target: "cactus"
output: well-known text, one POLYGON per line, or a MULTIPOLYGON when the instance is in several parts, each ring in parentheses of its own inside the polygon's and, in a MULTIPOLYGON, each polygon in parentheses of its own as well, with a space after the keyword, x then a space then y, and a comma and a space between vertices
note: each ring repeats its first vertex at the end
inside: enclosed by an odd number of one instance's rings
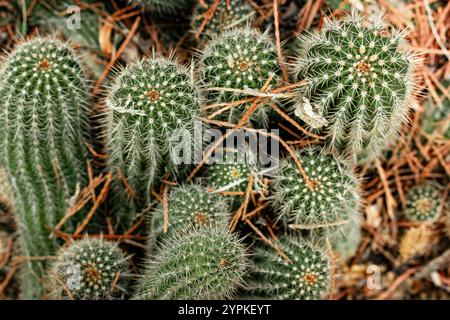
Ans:
MULTIPOLYGON (((273 89, 281 81, 281 72, 277 62, 276 47, 267 34, 261 34, 256 30, 248 28, 229 30, 211 40, 206 46, 201 54, 200 69, 200 76, 208 92, 208 99, 213 102, 224 103, 229 103, 252 97, 264 87, 267 81, 271 78, 267 90, 273 89)), ((218 119, 226 120, 233 123, 237 123, 248 109, 249 105, 242 104, 223 111, 218 119)), ((250 120, 256 127, 264 127, 268 126, 270 106, 263 104, 250 116, 250 120)))
MULTIPOLYGON (((181 138, 184 143, 192 142, 191 146, 199 142, 194 137, 195 122, 199 115, 200 103, 200 96, 192 79, 187 70, 173 61, 160 58, 147 58, 128 65, 118 75, 110 90, 107 100, 107 147, 109 154, 108 165, 111 171, 115 172, 117 177, 126 180, 131 196, 130 204, 139 210, 148 205, 150 198, 150 191, 157 181, 165 166, 176 169, 171 156, 173 151, 179 142, 171 138, 181 138)), ((115 193, 125 195, 124 187, 115 193)))
POLYGON ((130 3, 144 8, 150 12, 157 13, 172 13, 180 11, 187 8, 193 4, 193 0, 129 0, 130 3))
MULTIPOLYGON (((51 38, 37 38, 20 44, 7 58, 0 77, 0 165, 4 166, 13 192, 13 204, 20 228, 23 256, 48 256, 54 253, 55 243, 49 236, 53 227, 65 214, 70 204, 68 200, 87 182, 87 155, 83 145, 85 138, 87 118, 87 100, 88 92, 82 69, 76 57, 68 45, 51 38)), ((45 265, 43 261, 27 260, 24 265, 22 288, 26 298, 37 298, 41 293, 41 286, 39 280, 45 265)))
POLYGON ((246 0, 219 0, 212 15, 207 20, 206 25, 204 22, 208 14, 215 4, 215 0, 205 0, 204 3, 200 2, 196 5, 192 20, 192 28, 198 37, 203 40, 207 35, 214 37, 221 34, 232 27, 244 26, 251 22, 255 14, 255 12, 246 0))
POLYGON ((195 184, 191 184, 174 187, 171 191, 168 201, 168 232, 164 234, 164 209, 161 203, 153 213, 152 220, 152 229, 148 243, 148 252, 151 252, 157 242, 159 242, 164 238, 171 234, 173 230, 189 228, 200 228, 209 227, 214 224, 219 223, 227 223, 231 215, 229 205, 223 197, 217 194, 207 192, 202 186, 195 184))
POLYGON ((404 215, 408 220, 417 222, 422 221, 434 221, 439 217, 442 210, 442 197, 438 188, 431 182, 426 182, 419 185, 413 186, 406 194, 406 201, 404 211, 404 215))
MULTIPOLYGON (((427 134, 432 135, 446 139, 450 139, 450 99, 447 97, 443 97, 443 100, 438 104, 434 103, 433 99, 431 97, 425 104, 425 108, 424 117, 422 120, 422 128, 427 134)), ((448 88, 450 84, 450 80, 445 80, 441 82, 443 86, 448 88)))
POLYGON ((95 300, 118 299, 123 298, 126 292, 126 286, 129 275, 129 266, 128 259, 120 249, 116 245, 101 239, 90 239, 86 238, 82 240, 73 242, 69 247, 60 249, 56 260, 52 266, 48 275, 48 288, 50 297, 56 299, 95 300))
POLYGON ((217 225, 207 228, 187 229, 179 229, 168 238, 163 241, 158 252, 146 264, 147 269, 140 282, 140 286, 136 299, 224 299, 231 298, 236 290, 243 285, 243 278, 246 273, 248 263, 244 246, 235 234, 229 233, 227 225, 217 225))
POLYGON ((407 230, 402 237, 400 242, 399 249, 400 258, 402 262, 406 262, 415 257, 424 255, 430 250, 433 245, 433 232, 429 226, 423 224, 416 227, 412 227, 407 230))
POLYGON ((247 289, 250 295, 260 298, 286 300, 315 300, 324 298, 330 289, 332 274, 332 269, 329 257, 326 252, 309 242, 304 241, 288 236, 284 236, 279 238, 277 245, 280 250, 287 256, 285 257, 279 256, 274 248, 264 245, 259 245, 255 247, 255 251, 253 256, 253 266, 251 277, 248 281, 247 289))
POLYGON ((308 186, 293 159, 289 157, 280 161, 280 165, 277 175, 274 179, 273 194, 270 198, 273 207, 278 214, 278 218, 286 228, 288 226, 294 229, 311 229, 321 227, 328 227, 341 225, 347 223, 351 216, 351 212, 358 210, 359 200, 358 182, 350 167, 343 161, 317 147, 308 147, 296 152, 297 157, 311 182, 311 187, 308 186))
POLYGON ((316 129, 322 126, 321 133, 327 137, 327 147, 332 151, 345 156, 360 164, 367 163, 379 156, 383 149, 394 142, 401 124, 405 122, 413 96, 414 83, 413 70, 415 60, 413 55, 408 51, 406 42, 403 37, 404 32, 389 31, 383 22, 381 15, 375 15, 370 18, 363 18, 354 13, 341 20, 327 19, 319 33, 301 36, 301 46, 294 70, 298 80, 306 80, 308 85, 295 105, 296 114, 307 122, 311 128, 316 129), (313 112, 324 120, 320 124, 316 124, 304 115, 313 112))

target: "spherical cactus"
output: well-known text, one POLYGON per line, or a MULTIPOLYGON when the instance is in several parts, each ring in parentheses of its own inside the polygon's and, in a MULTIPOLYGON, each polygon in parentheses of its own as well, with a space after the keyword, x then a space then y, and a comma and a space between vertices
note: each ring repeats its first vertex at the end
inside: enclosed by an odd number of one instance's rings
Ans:
POLYGON ((326 20, 321 31, 315 34, 302 36, 298 59, 295 64, 296 77, 300 80, 306 80, 308 85, 295 107, 297 113, 314 128, 315 124, 302 116, 308 112, 315 112, 328 124, 321 129, 327 140, 329 149, 346 156, 360 163, 369 162, 381 153, 382 149, 393 142, 401 125, 406 119, 413 97, 412 93, 414 88, 413 69, 415 59, 408 50, 402 32, 389 31, 383 23, 381 15, 366 19, 355 14, 340 20, 326 20))
MULTIPOLYGON (((0 75, 0 100, 2 104, 0 111, 0 165, 5 168, 13 194, 14 209, 19 223, 23 255, 28 256, 48 256, 54 254, 54 240, 50 236, 50 232, 66 213, 70 204, 69 199, 87 183, 87 154, 84 144, 88 130, 86 126, 88 113, 87 100, 89 93, 80 63, 68 45, 52 38, 36 38, 19 44, 6 59, 0 75)), ((22 288, 25 298, 38 298, 41 293, 40 277, 46 264, 43 260, 27 260, 24 265, 22 288)), ((83 216, 79 215, 68 221, 74 224, 83 216)))
POLYGON ((223 196, 208 192, 204 187, 194 184, 189 184, 172 188, 168 201, 168 232, 164 234, 164 209, 161 203, 152 214, 152 229, 148 243, 150 252, 154 245, 169 235, 174 231, 178 229, 193 228, 202 228, 209 227, 218 223, 222 224, 227 222, 232 214, 228 203, 223 196))
MULTIPOLYGON (((110 89, 107 101, 107 148, 109 152, 109 167, 121 181, 125 180, 132 205, 141 208, 148 204, 151 188, 157 181, 165 165, 175 169, 176 164, 173 160, 173 152, 181 145, 191 148, 200 141, 194 138, 194 131, 195 123, 199 115, 200 105, 200 95, 188 71, 174 62, 160 58, 148 58, 131 64, 121 71, 110 89)), ((124 193, 125 187, 118 191, 124 193)))
POLYGON ((209 228, 185 229, 180 229, 162 243, 159 250, 146 264, 147 269, 140 282, 140 287, 136 299, 223 299, 231 298, 236 290, 243 286, 243 278, 246 273, 248 261, 245 248, 236 235, 229 233, 227 225, 216 225, 209 228))
MULTIPOLYGON (((252 97, 252 94, 261 90, 269 79, 271 79, 267 90, 273 89, 280 81, 281 72, 277 62, 277 53, 275 45, 267 34, 261 34, 256 30, 248 28, 229 30, 210 41, 204 49, 201 55, 200 68, 201 78, 208 93, 209 100, 220 103, 229 103, 252 97)), ((242 104, 230 108, 221 113, 218 118, 234 123, 239 121, 251 105, 242 104)), ((267 127, 270 108, 267 104, 258 108, 250 117, 250 121, 257 127, 267 127)))
POLYGON ((251 22, 255 15, 255 12, 246 0, 219 0, 211 17, 207 14, 212 11, 209 11, 216 5, 215 0, 206 0, 197 4, 192 20, 192 28, 193 30, 199 38, 205 38, 205 35, 209 35, 212 37, 219 35, 228 29, 233 27, 244 26, 250 22, 251 22), (205 25, 204 22, 207 16, 209 17, 205 25))
POLYGON ((332 274, 332 269, 329 257, 326 252, 318 248, 311 243, 287 236, 282 236, 277 243, 279 249, 289 258, 279 256, 275 249, 266 245, 260 245, 256 246, 253 256, 253 267, 250 279, 248 281, 247 289, 250 294, 260 298, 288 300, 315 300, 325 298, 330 289, 332 274))
MULTIPOLYGON (((446 97, 438 104, 434 103, 433 99, 431 97, 428 101, 424 106, 425 110, 422 121, 421 127, 427 134, 432 135, 446 139, 450 139, 450 99, 446 97)), ((443 86, 448 88, 450 84, 450 81, 445 80, 441 82, 443 86)))
POLYGON ((189 6, 193 4, 194 0, 135 0, 129 0, 130 3, 144 8, 150 12, 157 13, 173 13, 184 9, 189 8, 189 6))
POLYGON ((306 174, 311 182, 309 187, 293 159, 288 157, 280 161, 280 165, 277 175, 274 179, 273 194, 270 199, 275 210, 278 214, 278 218, 284 225, 294 229, 311 229, 321 227, 338 226, 347 223, 350 218, 350 213, 357 209, 359 205, 359 194, 358 183, 352 170, 345 162, 325 152, 317 147, 309 147, 296 152, 297 157, 301 163, 306 174))
POLYGON ((55 262, 50 270, 48 277, 49 291, 51 297, 57 299, 94 300, 121 299, 124 296, 129 275, 129 266, 128 259, 122 251, 116 245, 101 239, 84 239, 82 240, 73 242, 69 247, 60 249, 55 262))
POLYGON ((413 221, 435 221, 439 217, 442 210, 442 196, 438 188, 432 182, 426 182, 422 184, 414 186, 406 192, 406 201, 404 210, 404 214, 407 219, 413 221))

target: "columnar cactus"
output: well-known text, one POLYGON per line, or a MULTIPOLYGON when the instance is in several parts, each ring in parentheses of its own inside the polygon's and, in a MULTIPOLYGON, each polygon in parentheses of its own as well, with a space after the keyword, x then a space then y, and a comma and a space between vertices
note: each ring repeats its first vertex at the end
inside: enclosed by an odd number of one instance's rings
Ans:
POLYGON ((277 243, 279 248, 287 257, 281 257, 274 248, 264 245, 259 245, 255 247, 255 251, 252 256, 254 265, 250 279, 246 288, 250 294, 256 297, 261 298, 285 300, 315 300, 325 298, 330 289, 332 274, 332 268, 328 254, 323 250, 308 242, 304 241, 288 236, 282 236, 277 243))
POLYGON ((136 299, 221 299, 231 298, 236 290, 243 286, 243 278, 246 273, 248 262, 245 248, 236 235, 229 232, 227 225, 216 225, 208 228, 180 229, 162 242, 159 250, 146 264, 147 269, 140 282, 140 287, 136 299))
MULTIPOLYGON (((229 103, 252 97, 261 90, 270 78, 267 90, 273 89, 280 81, 281 72, 277 62, 277 54, 275 45, 267 34, 260 34, 257 30, 246 28, 229 30, 211 40, 206 46, 201 54, 200 69, 200 76, 204 84, 210 101, 222 103, 229 103)), ((219 118, 236 124, 249 108, 250 104, 242 104, 231 108, 221 113, 219 118)), ((270 106, 262 105, 250 117, 251 122, 256 126, 267 126, 270 106)))
POLYGON ((270 199, 279 219, 285 227, 296 229, 310 229, 324 227, 338 226, 348 222, 353 211, 358 210, 359 202, 359 192, 357 179, 349 166, 343 161, 317 147, 309 147, 296 152, 297 157, 310 181, 309 187, 294 160, 290 156, 280 161, 280 165, 277 175, 274 179, 273 194, 270 199))
MULTIPOLYGON (((110 90, 107 100, 107 147, 109 155, 109 167, 121 181, 126 181, 128 193, 132 200, 131 204, 139 209, 148 204, 151 189, 157 181, 165 166, 174 168, 172 153, 182 143, 190 148, 195 144, 201 142, 194 138, 194 132, 195 122, 199 115, 200 105, 200 95, 188 71, 173 61, 160 58, 147 58, 130 64, 120 72, 110 90)), ((116 192, 125 192, 125 187, 116 192)))
POLYGON ((150 12, 159 13, 173 13, 187 8, 193 4, 193 0, 129 0, 130 3, 144 8, 150 12))
MULTIPOLYGON (((14 207, 20 229, 23 256, 48 256, 54 254, 54 240, 50 239, 50 233, 53 227, 65 214, 70 204, 69 200, 80 188, 84 187, 87 179, 87 156, 84 146, 88 110, 87 105, 88 90, 81 65, 68 45, 52 38, 37 38, 21 43, 7 58, 0 75, 0 165, 4 166, 13 192, 14 207)), ((42 274, 45 263, 40 260, 25 260, 22 284, 25 298, 38 298, 41 292, 39 278, 42 274)))
POLYGON ((193 228, 206 228, 218 223, 222 224, 227 222, 231 215, 231 210, 227 201, 220 195, 208 192, 204 187, 194 184, 189 184, 172 188, 168 201, 168 232, 164 234, 164 209, 162 204, 158 205, 152 216, 152 228, 149 241, 149 252, 154 247, 155 242, 159 242, 178 229, 193 228))
POLYGON ((205 34, 214 37, 233 27, 244 26, 250 22, 251 22, 255 15, 255 12, 246 0, 221 0, 217 1, 217 5, 211 17, 208 14, 215 4, 216 0, 206 0, 202 2, 198 2, 192 20, 192 28, 195 33, 199 35, 200 38, 205 38, 205 34), (208 18, 206 24, 203 22, 208 18))
POLYGON ((118 246, 102 239, 85 239, 73 242, 68 248, 61 248, 53 265, 48 275, 49 293, 51 297, 56 299, 95 300, 118 299, 123 298, 126 292, 126 286, 129 275, 129 266, 128 259, 118 247, 118 246))
POLYGON ((374 16, 370 18, 363 18, 354 13, 341 20, 327 19, 320 32, 301 36, 301 46, 295 66, 295 72, 298 80, 306 80, 308 85, 295 107, 296 113, 313 127, 317 126, 303 116, 313 111, 327 123, 322 129, 322 133, 328 138, 328 148, 361 163, 370 161, 381 153, 382 149, 393 142, 402 123, 406 120, 414 89, 413 68, 415 59, 408 50, 402 33, 394 30, 390 31, 384 24, 381 16, 374 16))
POLYGON ((407 219, 413 221, 434 221, 439 217, 442 210, 442 196, 438 188, 431 182, 427 182, 414 186, 406 192, 406 201, 404 210, 404 214, 407 219))

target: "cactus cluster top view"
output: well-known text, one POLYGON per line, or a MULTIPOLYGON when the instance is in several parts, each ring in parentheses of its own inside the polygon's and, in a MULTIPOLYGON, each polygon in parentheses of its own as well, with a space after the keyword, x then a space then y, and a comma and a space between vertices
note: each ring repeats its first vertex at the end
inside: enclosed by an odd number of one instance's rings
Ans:
POLYGON ((450 183, 450 104, 448 38, 450 11, 445 1, 410 1, 186 0, 46 1, 14 0, 0 4, 0 46, 3 52, 0 65, 0 299, 111 300, 224 300, 419 299, 428 298, 449 299, 450 183))

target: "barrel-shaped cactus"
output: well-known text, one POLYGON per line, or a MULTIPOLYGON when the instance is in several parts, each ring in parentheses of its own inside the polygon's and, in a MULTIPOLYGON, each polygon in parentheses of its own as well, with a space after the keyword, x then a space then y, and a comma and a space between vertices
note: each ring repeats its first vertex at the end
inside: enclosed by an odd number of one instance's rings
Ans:
POLYGON ((310 181, 309 186, 305 180, 293 158, 290 156, 280 161, 280 167, 274 180, 273 193, 270 199, 279 219, 285 227, 289 227, 293 229, 305 229, 324 228, 346 224, 349 220, 352 212, 359 209, 359 193, 358 182, 351 168, 343 161, 317 147, 309 147, 296 152, 297 157, 310 181))
POLYGON ((56 260, 53 264, 48 275, 49 293, 50 297, 55 299, 72 300, 97 300, 118 299, 123 298, 126 291, 126 287, 129 276, 129 264, 127 256, 119 249, 117 245, 101 239, 86 239, 73 242, 69 247, 60 249, 56 260))
MULTIPOLYGON (((13 194, 13 203, 19 226, 23 252, 23 256, 49 256, 54 253, 55 243, 50 237, 51 230, 65 214, 70 205, 69 201, 87 182, 87 154, 84 146, 88 109, 87 105, 88 91, 82 68, 74 53, 68 45, 52 38, 36 38, 21 44, 7 57, 0 76, 0 165, 5 168, 13 194)), ((24 298, 37 298, 41 293, 40 277, 45 266, 44 259, 25 260, 22 283, 24 298)), ((76 217, 70 221, 76 222, 76 217)))
POLYGON ((325 298, 330 289, 332 276, 332 268, 329 256, 323 249, 317 247, 311 243, 288 236, 282 236, 277 243, 278 248, 283 252, 284 256, 280 256, 275 249, 267 245, 260 244, 255 247, 255 251, 252 256, 253 260, 253 266, 251 276, 248 280, 248 284, 246 288, 250 296, 267 299, 290 300, 315 300, 325 298))
MULTIPOLYGON (((267 83, 266 92, 279 84, 281 71, 278 65, 276 46, 267 34, 262 34, 256 30, 247 27, 245 28, 228 30, 221 35, 214 38, 208 43, 201 53, 200 70, 200 76, 204 84, 208 99, 212 102, 231 103, 258 95, 267 83)), ((237 123, 252 104, 244 104, 232 106, 220 114, 219 119, 226 120, 233 123, 237 123)), ((271 109, 269 105, 262 105, 250 116, 250 120, 255 126, 262 127, 267 126, 271 109)))
POLYGON ((401 124, 405 122, 413 97, 414 83, 413 70, 415 58, 408 50, 403 32, 387 29, 380 14, 365 18, 355 13, 341 20, 327 19, 319 32, 312 34, 302 35, 300 41, 301 45, 295 65, 295 73, 298 80, 306 80, 308 85, 295 106, 297 113, 314 128, 315 124, 302 115, 315 113, 327 123, 321 130, 327 139, 329 149, 342 154, 359 163, 368 162, 380 154, 382 150, 394 141, 401 124))
POLYGON ((193 228, 206 228, 218 223, 221 224, 226 224, 231 215, 231 210, 229 204, 223 196, 209 192, 202 186, 195 184, 188 184, 172 188, 168 200, 168 209, 167 213, 168 217, 168 228, 166 233, 164 233, 164 208, 161 203, 152 214, 152 227, 148 244, 149 252, 155 247, 156 242, 159 242, 178 229, 193 228))
POLYGON ((216 225, 209 228, 183 229, 176 232, 170 237, 164 240, 156 254, 146 262, 146 270, 140 281, 136 299, 187 299, 192 300, 201 299, 222 299, 231 298, 237 289, 243 285, 243 278, 246 273, 248 262, 246 249, 236 235, 229 232, 227 225, 216 225))
POLYGON ((414 186, 406 192, 406 201, 404 210, 404 214, 407 219, 413 221, 434 221, 439 217, 442 210, 442 195, 436 185, 431 182, 427 182, 414 186))
POLYGON ((186 145, 192 149, 194 144, 202 142, 194 138, 194 132, 195 122, 199 115, 200 103, 200 96, 191 76, 187 70, 173 61, 160 58, 147 58, 130 64, 121 71, 110 89, 107 101, 107 123, 105 124, 107 132, 108 166, 123 186, 115 194, 128 196, 131 200, 130 204, 138 209, 142 209, 149 202, 151 189, 158 180, 165 169, 174 169, 176 164, 172 156, 179 145, 186 145))
POLYGON ((217 1, 217 7, 215 0, 206 0, 197 4, 192 19, 192 28, 197 37, 203 39, 209 36, 213 38, 227 30, 234 27, 243 26, 251 22, 255 15, 255 12, 246 0, 221 0, 217 1), (215 7, 214 11, 211 15, 211 10, 215 7))

